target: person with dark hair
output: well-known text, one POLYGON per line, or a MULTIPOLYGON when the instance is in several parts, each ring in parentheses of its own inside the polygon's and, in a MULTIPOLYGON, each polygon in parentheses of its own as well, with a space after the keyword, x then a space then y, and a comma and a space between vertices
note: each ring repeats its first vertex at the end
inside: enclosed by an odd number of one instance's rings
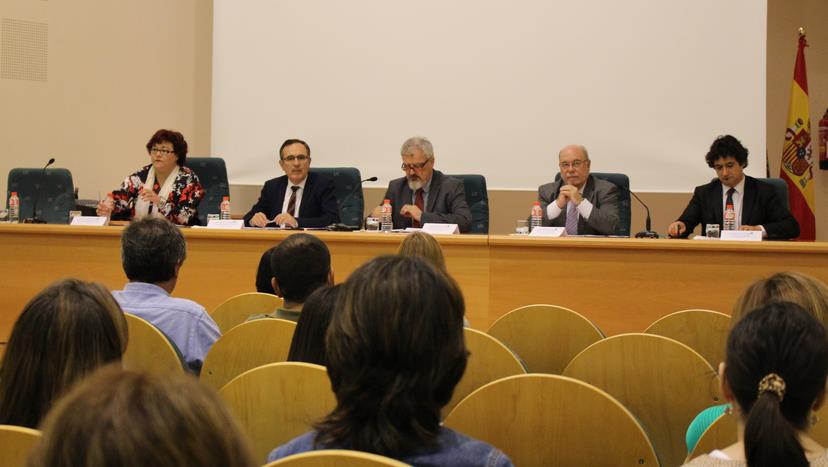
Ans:
POLYGON ((325 366, 327 365, 325 341, 326 332, 334 312, 335 306, 341 290, 341 284, 330 287, 322 287, 313 292, 305 301, 294 332, 287 359, 289 361, 306 362, 325 366))
POLYGON ((190 371, 199 373, 205 356, 212 345, 220 336, 218 326, 202 306, 191 300, 170 297, 176 285, 180 270, 186 257, 186 242, 178 227, 164 219, 148 217, 133 222, 123 230, 121 241, 121 255, 123 269, 129 281, 122 290, 113 292, 115 298, 124 310, 148 321, 165 334, 181 352, 190 371))
POLYGON ((97 207, 97 215, 102 216, 110 215, 115 219, 139 219, 149 215, 163 217, 178 225, 191 225, 197 222, 197 207, 204 195, 204 190, 195 172, 184 166, 187 156, 188 146, 182 134, 176 131, 161 129, 156 132, 145 145, 150 158, 150 164, 129 176, 123 181, 119 189, 112 192, 113 198, 102 200, 97 207))
POLYGON ((126 320, 119 306, 104 286, 75 279, 65 279, 49 286, 37 294, 25 307, 15 323, 0 368, 0 425, 13 425, 37 428, 52 404, 75 384, 105 364, 120 362, 127 345, 128 335, 126 320))
POLYGON ((350 449, 388 456, 416 466, 511 466, 511 462, 505 454, 489 445, 441 426, 440 411, 450 400, 454 389, 465 371, 468 355, 463 332, 464 300, 459 288, 451 278, 420 258, 396 256, 381 256, 361 265, 343 284, 326 337, 327 368, 337 403, 334 410, 314 425, 315 431, 305 434, 270 452, 269 462, 297 453, 319 449, 350 449))
POLYGON ((44 424, 42 440, 31 453, 27 466, 32 467, 143 467, 147 466, 162 467, 184 466, 197 467, 257 467, 240 428, 216 393, 190 376, 173 373, 161 375, 128 371, 110 367, 102 370, 74 389, 49 414, 44 424))
POLYGON ((270 257, 273 251, 277 247, 272 247, 263 253, 260 258, 257 270, 255 281, 256 291, 260 293, 264 293, 273 294, 273 290, 271 280, 273 276, 270 267, 270 257))
POLYGON ((310 172, 311 158, 308 143, 298 139, 287 139, 279 149, 279 164, 285 175, 267 181, 263 187, 258 201, 244 217, 245 226, 264 227, 269 225, 293 228, 318 228, 323 227, 340 222, 338 203, 335 194, 335 185, 333 179, 325 175, 310 172))
POLYGON ((283 298, 284 302, 282 307, 271 313, 251 315, 248 320, 267 318, 278 318, 296 322, 302 311, 304 302, 311 293, 320 287, 333 284, 333 275, 330 253, 325 243, 315 236, 304 233, 296 233, 288 237, 273 249, 270 255, 271 285, 274 294, 283 298))
POLYGON ((789 239, 799 236, 799 224, 792 215, 789 208, 777 194, 773 187, 752 177, 744 175, 743 170, 748 164, 748 150, 732 135, 724 135, 717 138, 712 144, 705 158, 709 167, 713 168, 716 172, 718 179, 707 184, 696 187, 692 198, 680 217, 668 227, 668 236, 685 238, 691 234, 697 225, 701 224, 701 231, 705 233, 707 224, 715 224, 724 225, 724 211, 728 205, 732 205, 736 215, 736 229, 762 231, 765 239, 789 239))
POLYGON ((738 442, 728 447, 697 458, 686 465, 697 466, 828 466, 828 452, 807 434, 814 413, 824 402, 828 372, 828 340, 825 328, 814 316, 797 305, 789 302, 775 302, 747 313, 731 330, 726 347, 726 359, 719 367, 722 394, 732 405, 733 416, 737 417, 738 442))

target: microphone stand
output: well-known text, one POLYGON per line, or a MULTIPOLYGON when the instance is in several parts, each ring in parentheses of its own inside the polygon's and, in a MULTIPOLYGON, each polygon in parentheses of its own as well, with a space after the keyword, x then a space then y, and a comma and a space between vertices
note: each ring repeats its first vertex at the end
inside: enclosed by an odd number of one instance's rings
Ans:
MULTIPOLYGON (((374 182, 379 179, 375 176, 360 181, 360 183, 345 196, 339 204, 340 211, 341 213, 342 208, 358 191, 362 189, 362 184, 365 182, 374 182)), ((361 227, 359 226, 348 226, 349 228, 358 229, 361 227)))
MULTIPOLYGON (((35 186, 35 196, 33 202, 33 206, 32 217, 24 219, 23 223, 32 224, 45 224, 48 222, 46 220, 42 219, 37 216, 37 206, 40 195, 41 188, 41 184, 37 183, 35 186)), ((55 162, 55 158, 50 158, 46 165, 43 168, 40 175, 40 179, 41 183, 45 183, 46 170, 49 166, 55 162)))
POLYGON ((659 234, 656 232, 651 230, 651 218, 650 211, 648 207, 635 193, 628 189, 629 188, 624 187, 645 209, 647 213, 645 223, 645 230, 640 232, 636 233, 635 238, 659 238, 659 234))

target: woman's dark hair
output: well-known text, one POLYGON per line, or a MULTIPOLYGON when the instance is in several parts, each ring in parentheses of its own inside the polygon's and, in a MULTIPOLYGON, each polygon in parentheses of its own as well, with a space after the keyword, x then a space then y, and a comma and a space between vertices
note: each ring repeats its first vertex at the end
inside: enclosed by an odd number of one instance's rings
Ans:
POLYGON ((341 288, 341 284, 330 287, 322 287, 313 292, 307 299, 303 305, 293 336, 287 359, 289 361, 304 362, 327 366, 325 338, 341 288))
POLYGON ((276 247, 272 247, 263 253, 260 259, 257 270, 255 282, 257 292, 261 293, 274 294, 271 280, 273 276, 270 265, 270 256, 276 247))
POLYGON ((359 267, 343 285, 326 337, 328 371, 338 406, 314 427, 318 430, 316 442, 395 457, 435 445, 440 428, 440 409, 447 404, 466 367, 468 353, 464 342, 463 327, 464 301, 458 286, 451 278, 420 258, 393 256, 381 256, 359 267))
POLYGON ((49 286, 35 296, 25 307, 14 325, 0 369, 0 423, 35 428, 55 401, 81 379, 107 363, 120 361, 127 344, 127 325, 123 312, 108 290, 103 285, 66 278, 49 286))
POLYGON ((716 161, 725 157, 732 157, 744 168, 748 166, 748 149, 744 147, 738 139, 730 135, 718 136, 714 141, 705 157, 705 159, 709 167, 713 168, 716 161))
POLYGON ((177 157, 177 164, 182 167, 185 165, 188 149, 188 145, 182 133, 173 130, 161 129, 156 131, 146 144, 147 153, 151 153, 152 146, 166 142, 172 144, 173 150, 177 157))
POLYGON ((808 466, 809 462, 799 441, 798 432, 807 430, 810 415, 816 401, 824 394, 828 369, 828 343, 825 328, 816 318, 798 305, 788 302, 775 302, 749 312, 732 329, 728 338, 724 378, 741 410, 745 421, 744 438, 745 454, 748 466, 808 466), (778 382, 778 378, 784 381, 782 389, 768 387, 768 383, 778 382))

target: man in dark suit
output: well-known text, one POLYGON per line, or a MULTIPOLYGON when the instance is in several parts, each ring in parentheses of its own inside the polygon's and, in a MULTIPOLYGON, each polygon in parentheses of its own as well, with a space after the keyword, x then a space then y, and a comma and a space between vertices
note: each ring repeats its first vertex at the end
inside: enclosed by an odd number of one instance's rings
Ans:
POLYGON ((618 187, 612 183, 590 175, 590 160, 586 148, 581 145, 570 145, 563 148, 559 153, 560 180, 539 186, 538 197, 543 213, 542 226, 565 227, 567 235, 614 235, 619 221, 618 187))
POLYGON ((266 181, 257 202, 244 217, 245 225, 263 227, 269 224, 286 226, 296 228, 317 228, 340 222, 339 211, 334 192, 335 188, 333 179, 324 175, 309 172, 311 160, 309 146, 304 141, 296 139, 287 139, 279 149, 280 159, 279 164, 286 175, 266 181))
MULTIPOLYGON (((385 197, 392 202, 394 228, 420 227, 426 223, 434 223, 457 224, 460 232, 468 232, 471 225, 471 212, 466 201, 463 182, 433 169, 435 160, 432 143, 427 139, 422 137, 412 137, 405 141, 401 149, 402 169, 407 176, 390 181, 385 197)), ((372 217, 380 217, 381 206, 374 209, 372 217)))
POLYGON ((696 187, 693 197, 680 217, 668 227, 668 234, 672 237, 687 237, 700 222, 702 224, 701 231, 705 233, 707 224, 715 224, 724 225, 723 215, 726 204, 733 205, 736 215, 736 229, 741 230, 751 230, 762 231, 765 239, 787 239, 799 236, 799 224, 791 214, 788 206, 779 198, 771 185, 744 174, 743 170, 748 164, 748 150, 734 137, 729 134, 716 138, 705 157, 708 166, 715 169, 718 179, 704 185, 696 187))

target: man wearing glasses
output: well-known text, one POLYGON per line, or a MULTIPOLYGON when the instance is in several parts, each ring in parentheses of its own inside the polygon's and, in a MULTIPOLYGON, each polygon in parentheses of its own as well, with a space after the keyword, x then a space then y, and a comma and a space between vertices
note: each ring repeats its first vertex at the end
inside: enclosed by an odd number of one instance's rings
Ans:
POLYGON ((538 196, 543 212, 543 226, 565 227, 567 235, 614 235, 619 219, 618 206, 618 187, 612 183, 590 175, 590 161, 586 147, 579 145, 569 145, 560 150, 559 157, 560 180, 539 186, 538 196))
MULTIPOLYGON (((390 182, 384 198, 391 200, 394 228, 421 227, 426 223, 457 224, 460 232, 468 232, 471 225, 471 212, 466 201, 463 182, 434 169, 435 158, 432 143, 424 137, 412 137, 404 142, 401 149, 402 167, 406 177, 395 179, 390 182)), ((381 208, 377 206, 372 213, 372 217, 379 217, 381 208)))
POLYGON ((309 171, 311 161, 309 145, 300 139, 288 139, 281 146, 279 152, 280 157, 279 164, 286 175, 266 181, 257 202, 244 217, 245 225, 258 227, 275 226, 294 228, 321 228, 340 221, 334 190, 335 186, 332 178, 309 171))

